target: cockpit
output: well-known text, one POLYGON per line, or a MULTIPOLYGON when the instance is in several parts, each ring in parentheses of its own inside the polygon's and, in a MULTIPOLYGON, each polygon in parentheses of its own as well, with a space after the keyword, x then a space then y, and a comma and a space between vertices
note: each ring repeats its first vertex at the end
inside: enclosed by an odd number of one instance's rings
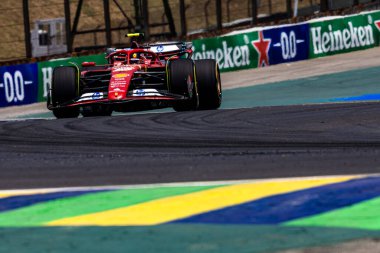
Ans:
POLYGON ((128 50, 120 49, 122 50, 117 50, 114 52, 110 53, 107 57, 109 64, 113 64, 117 62, 125 64, 150 64, 155 62, 157 58, 155 53, 142 49, 138 49, 128 50))

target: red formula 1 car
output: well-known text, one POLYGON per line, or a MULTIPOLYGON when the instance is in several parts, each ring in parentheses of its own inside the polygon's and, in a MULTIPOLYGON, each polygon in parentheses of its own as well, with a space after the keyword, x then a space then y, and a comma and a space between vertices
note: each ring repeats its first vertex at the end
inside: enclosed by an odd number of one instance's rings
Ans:
POLYGON ((106 57, 109 64, 98 66, 91 62, 84 62, 81 67, 75 66, 66 66, 56 67, 53 72, 53 79, 47 102, 47 106, 57 118, 65 118, 78 117, 80 113, 85 117, 92 116, 110 116, 113 111, 122 112, 146 110, 168 107, 172 107, 177 111, 217 109, 221 106, 222 92, 219 68, 215 60, 191 60, 192 52, 191 43, 177 42, 146 44, 141 46, 133 42, 131 48, 123 49, 108 49, 106 57))

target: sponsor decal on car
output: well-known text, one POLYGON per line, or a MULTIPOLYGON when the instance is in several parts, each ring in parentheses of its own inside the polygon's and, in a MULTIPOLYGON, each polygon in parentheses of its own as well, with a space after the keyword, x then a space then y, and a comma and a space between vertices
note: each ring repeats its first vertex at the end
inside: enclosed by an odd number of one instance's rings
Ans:
POLYGON ((114 72, 128 71, 132 71, 131 70, 135 69, 135 67, 123 65, 115 67, 113 69, 114 72))
POLYGON ((158 46, 154 46, 150 48, 150 50, 156 53, 168 52, 177 51, 180 49, 178 46, 174 45, 168 45, 162 46, 164 45, 160 45, 158 46))
POLYGON ((112 76, 115 78, 124 78, 129 76, 129 74, 125 73, 119 73, 112 76))
POLYGON ((96 92, 92 95, 92 99, 96 100, 102 98, 103 97, 101 93, 100 92, 96 92))
POLYGON ((104 97, 104 93, 102 92, 95 92, 93 93, 86 93, 82 94, 79 100, 77 101, 80 102, 94 100, 103 99, 104 97))
POLYGON ((162 95, 155 89, 135 89, 137 90, 133 90, 132 95, 133 96, 164 96, 162 95))
POLYGON ((145 95, 145 91, 142 89, 137 89, 139 90, 134 90, 133 93, 134 96, 144 96, 145 95))
POLYGON ((118 81, 117 80, 113 80, 111 84, 110 82, 110 86, 111 88, 118 87, 124 87, 126 86, 126 82, 124 80, 118 81))

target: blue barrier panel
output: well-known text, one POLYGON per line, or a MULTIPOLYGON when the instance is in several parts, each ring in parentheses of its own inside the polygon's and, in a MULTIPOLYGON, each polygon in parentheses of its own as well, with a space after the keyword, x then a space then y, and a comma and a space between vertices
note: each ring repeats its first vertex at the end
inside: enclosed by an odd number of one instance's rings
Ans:
POLYGON ((263 31, 264 38, 270 40, 269 59, 270 65, 288 62, 290 62, 308 59, 309 49, 309 24, 300 24, 302 25, 287 26, 264 30, 263 31))
POLYGON ((37 64, 24 64, 20 65, 0 67, 0 107, 10 106, 15 105, 21 105, 33 103, 37 102, 38 88, 38 69, 37 64))

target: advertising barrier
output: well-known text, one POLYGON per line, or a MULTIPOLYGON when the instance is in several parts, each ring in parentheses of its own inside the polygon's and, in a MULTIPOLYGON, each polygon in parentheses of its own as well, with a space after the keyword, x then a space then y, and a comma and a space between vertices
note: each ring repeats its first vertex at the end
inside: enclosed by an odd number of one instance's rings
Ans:
POLYGON ((366 49, 379 45, 378 31, 375 27, 374 22, 378 22, 379 20, 373 20, 372 15, 367 15, 359 14, 361 15, 356 15, 344 17, 337 19, 319 22, 310 21, 310 53, 309 58, 314 58, 323 56, 332 55, 366 49))
POLYGON ((29 104, 37 102, 38 81, 37 76, 37 64, 24 64, 20 65, 0 67, 0 107, 29 104))
POLYGON ((376 47, 380 45, 380 11, 376 11, 374 12, 362 13, 364 14, 361 14, 366 16, 369 23, 370 25, 371 23, 374 33, 374 40, 377 41, 376 47))
POLYGON ((215 59, 219 65, 221 71, 231 71, 243 69, 256 68, 258 65, 258 55, 254 48, 253 43, 259 40, 259 36, 257 32, 253 32, 249 33, 236 35, 196 40, 193 41, 194 54, 193 59, 197 60, 204 59, 215 59))
POLYGON ((313 20, 303 24, 287 25, 268 28, 264 27, 228 36, 203 39, 193 41, 194 59, 215 59, 218 63, 222 72, 240 70, 315 58, 366 49, 379 46, 380 34, 380 11, 373 11, 350 16, 334 17, 329 17, 321 19, 313 20))
POLYGON ((218 62, 221 72, 230 71, 261 67, 282 63, 308 59, 309 49, 309 24, 300 24, 298 25, 278 27, 234 35, 213 38, 203 39, 193 41, 194 57, 195 60, 204 59, 214 59, 218 62))
POLYGON ((264 38, 270 40, 269 57, 269 61, 270 65, 309 59, 308 58, 309 54, 309 24, 299 24, 301 25, 287 26, 265 30, 263 32, 264 38))
POLYGON ((52 80, 52 76, 54 67, 61 66, 67 66, 71 64, 69 63, 74 63, 80 66, 81 63, 86 61, 90 62, 94 62, 98 64, 106 64, 105 56, 103 53, 98 55, 94 55, 77 57, 61 59, 54 60, 43 62, 38 63, 38 84, 39 82, 38 89, 38 102, 46 101, 48 90, 48 88, 51 84, 52 80))

